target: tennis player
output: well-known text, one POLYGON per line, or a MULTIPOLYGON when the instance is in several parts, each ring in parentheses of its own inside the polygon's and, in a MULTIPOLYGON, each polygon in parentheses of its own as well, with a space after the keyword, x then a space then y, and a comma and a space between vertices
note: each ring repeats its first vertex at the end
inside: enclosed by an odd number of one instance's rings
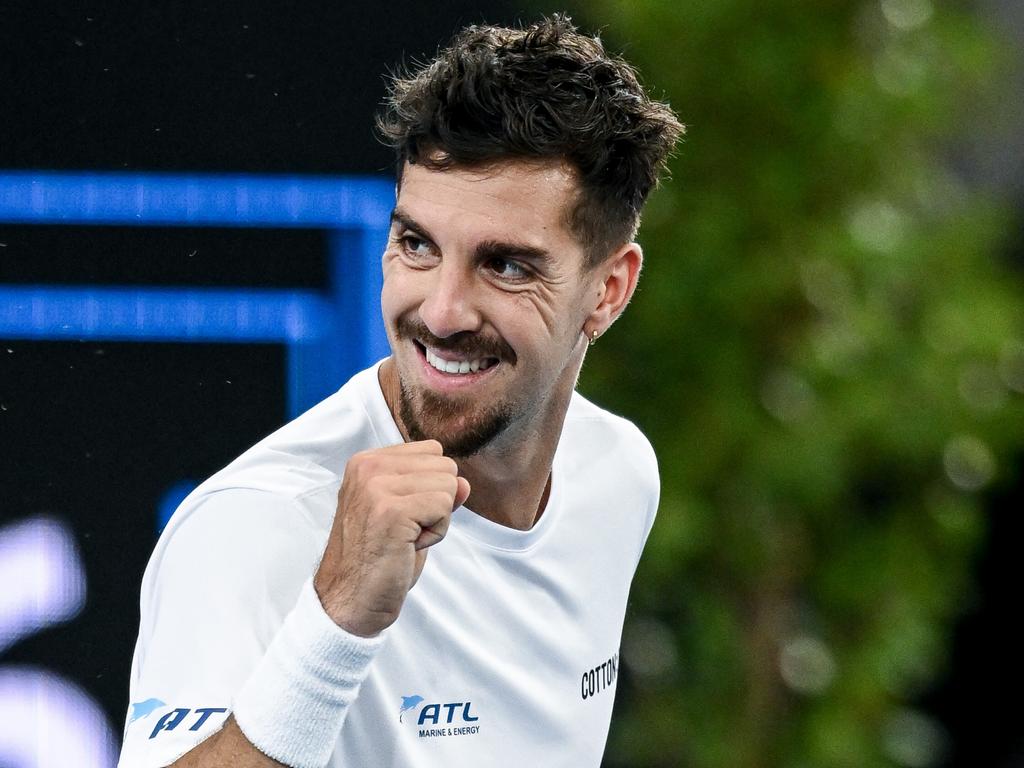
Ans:
POLYGON ((649 443, 634 425, 593 405, 573 391, 587 350, 622 313, 637 284, 643 253, 635 240, 640 211, 683 127, 666 105, 650 100, 631 67, 559 15, 524 29, 470 26, 422 70, 394 80, 378 131, 397 150, 398 194, 383 260, 382 308, 392 353, 204 482, 183 502, 159 540, 142 581, 140 630, 133 665, 121 768, 252 766, 363 768, 379 766, 598 766, 602 760, 619 670, 619 645, 629 587, 657 509, 659 484, 656 460, 649 443))

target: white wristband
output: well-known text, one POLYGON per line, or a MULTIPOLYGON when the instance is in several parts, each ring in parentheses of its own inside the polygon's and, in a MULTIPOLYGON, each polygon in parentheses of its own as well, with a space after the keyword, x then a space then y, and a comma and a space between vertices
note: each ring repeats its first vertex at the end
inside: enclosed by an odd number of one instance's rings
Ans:
POLYGON ((233 714, 238 725, 248 740, 267 756, 294 768, 321 768, 328 763, 349 706, 353 701, 375 655, 384 642, 384 634, 369 639, 353 635, 338 626, 325 612, 310 579, 304 585, 294 608, 289 614, 258 665, 234 699, 233 714))

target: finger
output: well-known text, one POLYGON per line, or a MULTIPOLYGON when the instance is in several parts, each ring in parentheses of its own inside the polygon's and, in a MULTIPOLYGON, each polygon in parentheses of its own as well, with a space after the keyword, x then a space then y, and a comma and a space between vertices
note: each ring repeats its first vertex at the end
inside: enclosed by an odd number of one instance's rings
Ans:
POLYGON ((445 492, 454 500, 459 489, 458 478, 446 472, 419 472, 415 473, 388 475, 382 485, 390 493, 401 496, 434 491, 445 492))
POLYGON ((398 497, 395 501, 395 509, 403 520, 410 521, 417 525, 422 529, 433 527, 443 520, 449 518, 452 512, 452 497, 449 493, 441 491, 429 491, 398 497))
POLYGON ((390 475, 411 474, 422 472, 432 472, 445 473, 453 476, 458 473, 457 463, 450 458, 440 455, 412 452, 398 452, 381 450, 356 454, 348 462, 345 467, 344 478, 349 482, 364 482, 375 477, 390 475))
POLYGON ((410 590, 416 584, 421 574, 426 561, 428 549, 422 549, 415 552, 415 560, 413 580, 410 586, 410 590))
POLYGON ((422 529, 414 544, 416 550, 426 549, 438 543, 444 539, 449 528, 450 522, 450 517, 445 517, 433 526, 422 529))
POLYGON ((454 475, 458 474, 458 466, 454 460, 439 454, 434 454, 411 452, 388 453, 382 452, 372 457, 372 465, 374 473, 395 474, 436 471, 454 475))
POLYGON ((458 484, 453 503, 453 511, 464 504, 465 504, 468 499, 471 492, 471 487, 469 482, 465 477, 459 476, 456 479, 458 484))
POLYGON ((406 442, 388 446, 380 450, 384 452, 411 453, 423 453, 435 455, 443 455, 443 448, 440 442, 434 439, 406 442))

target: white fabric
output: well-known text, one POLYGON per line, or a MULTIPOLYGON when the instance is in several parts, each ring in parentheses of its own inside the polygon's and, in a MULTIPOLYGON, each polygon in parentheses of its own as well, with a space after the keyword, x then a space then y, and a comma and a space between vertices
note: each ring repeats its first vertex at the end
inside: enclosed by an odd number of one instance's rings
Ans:
MULTIPOLYGON (((630 582, 655 515, 659 490, 656 462, 648 442, 633 425, 573 395, 553 464, 551 493, 543 514, 529 532, 502 527, 464 508, 455 511, 447 538, 431 549, 421 577, 372 662, 356 698, 347 711, 329 764, 332 768, 543 765, 547 768, 599 766, 607 736, 618 669, 618 649, 630 582)), ((132 667, 129 714, 120 768, 154 768, 167 765, 224 725, 232 701, 257 667, 319 562, 332 522, 345 463, 357 451, 400 443, 401 437, 381 393, 376 366, 359 374, 336 393, 256 445, 196 489, 180 506, 157 544, 142 582, 140 631, 132 667)))
POLYGON ((325 612, 310 578, 302 588, 297 602, 254 671, 235 698, 231 709, 243 734, 263 753, 286 765, 298 768, 320 768, 327 764, 349 705, 354 699, 371 662, 384 641, 383 634, 373 638, 357 637, 341 629, 325 612))

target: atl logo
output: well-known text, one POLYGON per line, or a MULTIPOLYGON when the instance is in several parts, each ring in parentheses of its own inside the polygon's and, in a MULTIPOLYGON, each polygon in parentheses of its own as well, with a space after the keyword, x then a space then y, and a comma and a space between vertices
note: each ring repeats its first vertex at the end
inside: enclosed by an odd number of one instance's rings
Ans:
POLYGON ((476 734, 481 726, 475 724, 480 718, 473 713, 471 701, 461 701, 442 703, 422 703, 426 700, 420 695, 403 696, 399 714, 399 721, 404 723, 404 715, 422 704, 416 722, 418 726, 437 726, 435 727, 419 728, 418 734, 421 738, 445 736, 458 736, 476 734))
MULTIPOLYGON (((186 708, 177 708, 159 717, 148 739, 153 739, 162 731, 171 731, 178 727, 193 710, 186 708)), ((224 707, 204 707, 194 709, 195 716, 194 721, 189 728, 190 731, 198 731, 212 714, 226 714, 228 710, 224 707)), ((155 699, 150 699, 139 704, 133 704, 133 716, 129 724, 136 719, 145 719, 153 712, 165 705, 162 701, 155 699)))

